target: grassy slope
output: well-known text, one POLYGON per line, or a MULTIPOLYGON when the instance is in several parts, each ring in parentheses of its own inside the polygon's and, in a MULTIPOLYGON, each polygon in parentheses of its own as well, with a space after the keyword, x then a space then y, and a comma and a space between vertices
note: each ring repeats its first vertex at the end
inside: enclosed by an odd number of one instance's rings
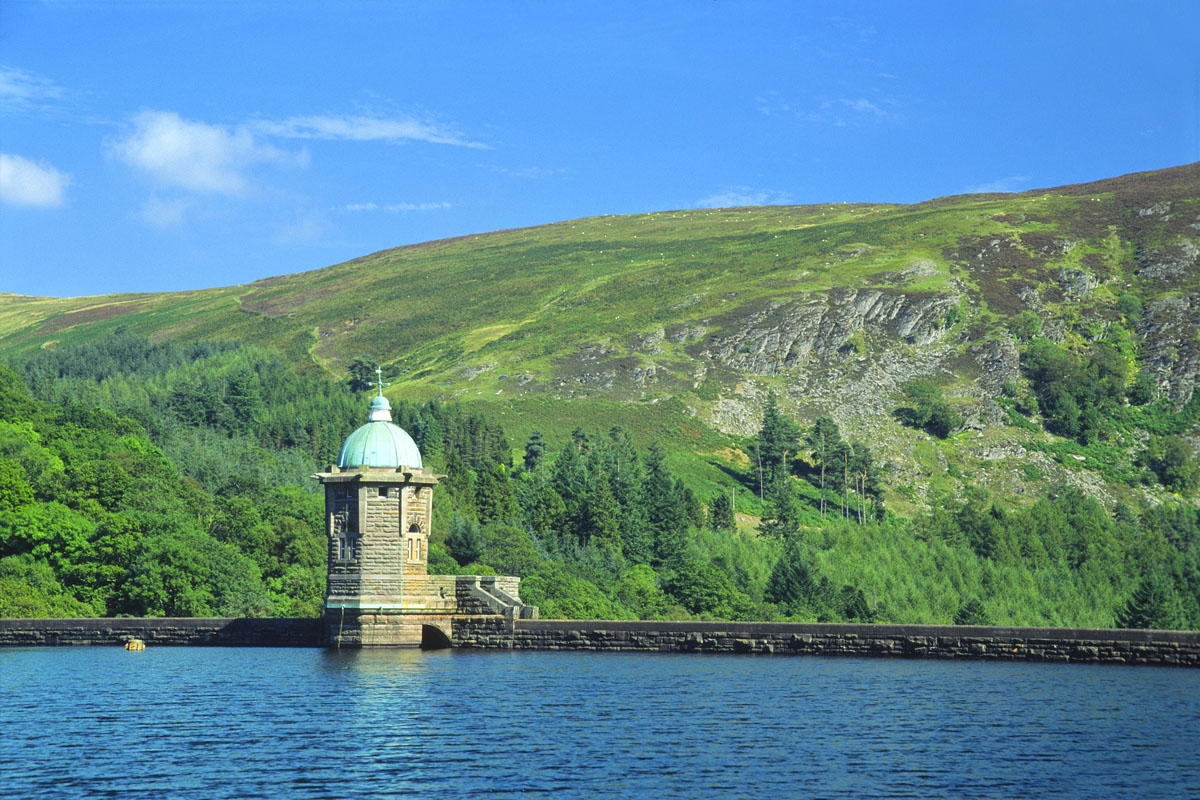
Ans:
MULTIPOLYGON (((723 467, 736 462, 729 440, 700 421, 715 396, 736 392, 741 376, 713 368, 706 384, 692 379, 697 360, 681 342, 662 341, 656 351, 637 346, 638 336, 672 324, 700 327, 711 334, 724 322, 770 301, 841 288, 895 287, 897 272, 921 264, 920 274, 902 286, 908 294, 966 291, 965 316, 955 327, 962 346, 1003 334, 1004 323, 1027 305, 1017 297, 1021 287, 1036 287, 1049 310, 1074 330, 1082 319, 1115 319, 1114 294, 1123 287, 1150 299, 1200 293, 1194 268, 1172 283, 1138 281, 1133 271, 1139 253, 1197 233, 1187 225, 1200 219, 1200 164, 1084 185, 1012 195, 959 196, 915 205, 839 205, 683 211, 585 219, 391 249, 313 272, 276 277, 241 286, 188 292, 59 299, 0 295, 0 354, 89 339, 122 325, 154 338, 235 338, 276 348, 298 365, 338 375, 352 356, 368 352, 393 367, 398 377, 390 393, 418 398, 457 396, 483 405, 502 419, 516 445, 535 426, 559 438, 577 424, 596 430, 622 423, 643 440, 662 437, 671 443, 677 467, 705 482, 727 482, 723 467), (592 362, 627 370, 654 365, 660 377, 647 389, 586 383, 592 362), (1081 267, 1105 282, 1083 303, 1063 296, 1055 271, 1081 267), (1171 213, 1144 213, 1166 201, 1171 213)), ((962 448, 913 434, 903 449, 941 491, 953 491, 957 484, 939 468, 962 448)), ((955 381, 964 388, 976 378, 965 361, 955 381)))

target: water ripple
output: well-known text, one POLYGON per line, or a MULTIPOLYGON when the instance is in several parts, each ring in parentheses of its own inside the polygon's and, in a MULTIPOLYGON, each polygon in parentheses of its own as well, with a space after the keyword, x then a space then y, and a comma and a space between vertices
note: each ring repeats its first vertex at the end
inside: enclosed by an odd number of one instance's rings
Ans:
POLYGON ((706 797, 739 798, 815 796, 918 797, 1184 797, 1200 782, 1200 671, 1092 666, 691 655, 159 648, 133 654, 117 648, 0 650, 0 782, 6 797, 301 798, 432 796, 446 797, 706 797))

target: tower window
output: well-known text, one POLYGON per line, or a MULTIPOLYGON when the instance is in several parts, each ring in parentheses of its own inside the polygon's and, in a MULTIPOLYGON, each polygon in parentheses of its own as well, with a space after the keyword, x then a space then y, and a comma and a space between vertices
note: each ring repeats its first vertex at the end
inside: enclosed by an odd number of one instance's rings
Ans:
POLYGON ((379 498, 388 498, 388 487, 384 486, 379 488, 378 493, 379 498))
POLYGON ((353 536, 346 535, 338 539, 339 548, 338 559, 341 561, 355 561, 355 540, 353 536))

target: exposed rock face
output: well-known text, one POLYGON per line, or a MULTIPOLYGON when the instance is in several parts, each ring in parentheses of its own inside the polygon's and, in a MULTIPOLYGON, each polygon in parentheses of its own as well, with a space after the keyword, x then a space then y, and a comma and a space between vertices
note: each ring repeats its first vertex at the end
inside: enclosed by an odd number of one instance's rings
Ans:
POLYGON ((744 315, 731 315, 715 322, 722 323, 722 332, 709 338, 701 355, 721 362, 736 369, 760 375, 775 375, 800 366, 812 358, 831 361, 844 359, 853 348, 847 346, 853 336, 860 331, 871 337, 885 337, 923 346, 939 341, 949 329, 949 316, 960 300, 957 294, 906 294, 900 291, 876 289, 846 289, 812 296, 804 301, 775 301, 760 310, 744 315))
POLYGON ((1076 300, 1089 297, 1094 289, 1099 285, 1099 280, 1093 275, 1085 270, 1072 267, 1057 269, 1054 274, 1060 284, 1067 299, 1076 300))
POLYGON ((1169 297, 1151 302, 1147 307, 1138 331, 1143 341, 1142 355, 1156 379, 1160 390, 1175 402, 1184 403, 1190 400, 1200 375, 1200 297, 1169 297))
POLYGON ((1005 382, 1017 378, 1019 371, 1019 355, 1015 342, 1010 338, 985 341, 971 346, 970 351, 979 365, 981 372, 979 383, 985 396, 992 396, 998 393, 1005 382))
POLYGON ((1137 259, 1139 266, 1137 273, 1139 277, 1156 281, 1174 281, 1200 265, 1200 248, 1194 240, 1182 239, 1162 249, 1151 249, 1140 252, 1137 259))

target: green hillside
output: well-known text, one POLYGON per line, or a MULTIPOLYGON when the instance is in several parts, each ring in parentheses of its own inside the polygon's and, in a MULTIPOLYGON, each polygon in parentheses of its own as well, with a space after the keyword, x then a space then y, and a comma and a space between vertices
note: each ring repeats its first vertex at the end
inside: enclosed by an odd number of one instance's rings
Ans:
POLYGON ((910 206, 851 205, 682 211, 588 219, 398 248, 318 271, 203 291, 62 299, 0 295, 0 431, 0 615, 317 614, 324 588, 323 538, 312 474, 361 420, 365 402, 347 376, 383 364, 398 423, 413 433, 430 467, 444 474, 431 539, 431 569, 522 575, 524 599, 566 617, 777 619, 1197 628, 1200 624, 1200 296, 1200 164, 1021 195, 955 196, 910 206))
POLYGON ((1046 431, 1020 354, 1040 335, 1084 361, 1101 341, 1120 352, 1129 385, 1139 377, 1168 410, 1190 401, 1200 364, 1200 164, 1085 184, 1016 194, 956 196, 914 205, 855 204, 678 211, 587 219, 395 248, 321 270, 204 291, 59 299, 0 295, 0 354, 11 357, 44 348, 89 342, 120 327, 156 340, 235 339, 273 349, 299 370, 343 377, 346 363, 363 353, 385 364, 394 399, 458 398, 487 410, 520 442, 536 427, 558 442, 578 424, 597 429, 621 423, 644 445, 663 438, 678 469, 713 489, 747 464, 743 438, 756 430, 766 395, 774 390, 784 411, 805 425, 827 413, 852 435, 872 442, 884 464, 892 508, 912 512, 971 483, 1019 502, 1046 482, 1065 481, 1106 502, 1141 502, 1163 488, 1142 483, 1134 463, 1155 423, 1117 419, 1096 442, 1046 431), (903 424, 904 386, 925 378, 941 389, 963 424, 945 441, 903 424))

